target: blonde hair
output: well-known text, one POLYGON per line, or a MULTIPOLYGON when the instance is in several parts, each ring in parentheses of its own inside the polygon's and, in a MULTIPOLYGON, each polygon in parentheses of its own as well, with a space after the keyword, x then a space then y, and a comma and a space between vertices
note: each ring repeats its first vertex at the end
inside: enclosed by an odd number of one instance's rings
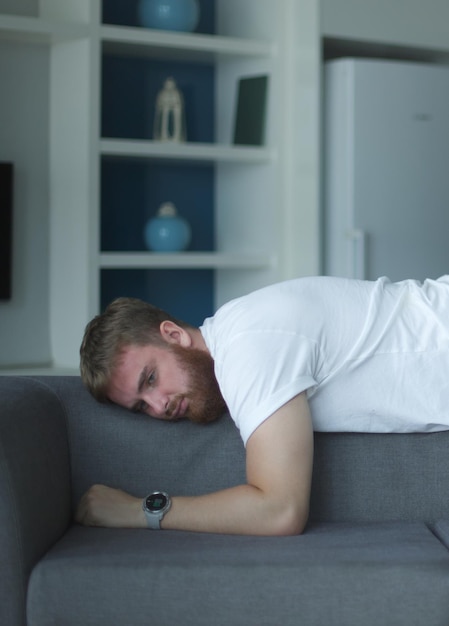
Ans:
POLYGON ((126 346, 167 345, 160 334, 160 324, 167 319, 186 329, 189 325, 175 318, 163 310, 141 300, 133 298, 118 298, 111 303, 102 314, 96 316, 86 326, 80 350, 80 371, 82 380, 92 395, 100 402, 108 402, 107 390, 112 373, 123 350, 126 346))

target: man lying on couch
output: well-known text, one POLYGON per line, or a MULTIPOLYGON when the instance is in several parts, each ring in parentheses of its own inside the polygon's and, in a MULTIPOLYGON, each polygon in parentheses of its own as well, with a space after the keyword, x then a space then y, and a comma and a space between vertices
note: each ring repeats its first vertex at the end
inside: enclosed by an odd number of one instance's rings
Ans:
POLYGON ((239 534, 281 535, 301 533, 307 524, 313 459, 313 431, 394 432, 428 432, 449 429, 449 275, 437 280, 390 282, 385 277, 373 282, 324 277, 304 278, 273 285, 227 303, 197 329, 140 300, 120 298, 87 325, 81 348, 81 375, 90 392, 100 401, 114 403, 159 419, 173 420, 187 418, 200 423, 216 419, 227 407, 246 445, 247 484, 201 496, 177 497, 153 490, 164 485, 150 485, 152 493, 142 499, 103 485, 94 485, 82 498, 75 518, 80 524, 118 527, 142 527, 239 534))

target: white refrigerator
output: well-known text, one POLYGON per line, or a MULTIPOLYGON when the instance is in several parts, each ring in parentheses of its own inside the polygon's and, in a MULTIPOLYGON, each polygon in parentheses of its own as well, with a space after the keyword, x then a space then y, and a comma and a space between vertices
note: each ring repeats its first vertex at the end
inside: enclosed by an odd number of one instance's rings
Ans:
POLYGON ((339 59, 325 63, 324 76, 324 162, 323 253, 324 273, 329 275, 371 279, 387 275, 391 280, 435 278, 449 271, 449 68, 418 63, 360 59, 339 59))

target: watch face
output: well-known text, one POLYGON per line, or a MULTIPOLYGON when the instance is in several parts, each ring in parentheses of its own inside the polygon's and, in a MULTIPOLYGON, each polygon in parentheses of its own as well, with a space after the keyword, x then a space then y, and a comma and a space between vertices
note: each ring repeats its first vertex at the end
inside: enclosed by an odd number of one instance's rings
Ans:
POLYGON ((168 500, 167 496, 164 493, 158 492, 148 496, 146 499, 146 507, 150 512, 157 513, 163 510, 167 506, 168 500))

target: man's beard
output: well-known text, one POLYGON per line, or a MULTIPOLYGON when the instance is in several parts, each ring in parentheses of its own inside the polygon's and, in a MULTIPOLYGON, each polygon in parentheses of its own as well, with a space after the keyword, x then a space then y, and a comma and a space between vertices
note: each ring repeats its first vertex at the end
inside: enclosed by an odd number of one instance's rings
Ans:
MULTIPOLYGON (((175 344, 170 346, 180 366, 188 375, 188 391, 184 395, 189 401, 188 409, 184 417, 188 418, 192 422, 205 424, 216 420, 226 411, 227 407, 220 390, 214 373, 214 361, 208 352, 193 348, 185 348, 175 344)), ((176 405, 179 400, 178 396, 173 404, 176 405)))

